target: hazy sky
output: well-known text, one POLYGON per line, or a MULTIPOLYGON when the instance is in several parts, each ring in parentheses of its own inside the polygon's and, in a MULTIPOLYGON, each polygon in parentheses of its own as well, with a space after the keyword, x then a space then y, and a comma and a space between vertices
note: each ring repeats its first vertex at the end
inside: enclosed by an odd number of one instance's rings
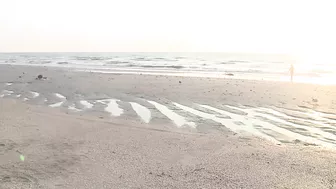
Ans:
POLYGON ((130 0, 0 0, 0 52, 9 51, 109 51, 135 51, 139 52, 148 51, 211 51, 239 52, 290 53, 304 53, 309 54, 313 52, 331 52, 335 49, 336 39, 335 20, 336 16, 335 5, 332 1, 314 0, 225 0, 130 0))

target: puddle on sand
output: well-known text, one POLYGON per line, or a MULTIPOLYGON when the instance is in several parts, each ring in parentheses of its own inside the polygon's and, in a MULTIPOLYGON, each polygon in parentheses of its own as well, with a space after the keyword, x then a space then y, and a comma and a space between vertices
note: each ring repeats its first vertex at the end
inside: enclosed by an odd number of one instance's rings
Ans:
POLYGON ((106 99, 102 100, 98 100, 96 101, 106 105, 108 106, 105 109, 105 111, 109 112, 111 115, 112 116, 116 116, 116 117, 121 115, 122 113, 123 115, 123 109, 121 109, 117 103, 117 101, 120 101, 116 99, 106 99))
POLYGON ((57 93, 55 93, 55 96, 63 100, 67 99, 66 98, 66 97, 61 94, 57 93))
POLYGON ((149 109, 137 103, 133 102, 129 102, 131 105, 133 109, 138 115, 145 123, 149 123, 151 119, 151 113, 149 109))
POLYGON ((300 113, 312 119, 308 120, 310 121, 312 120, 314 121, 318 121, 330 123, 336 123, 336 115, 331 113, 326 113, 313 110, 299 107, 300 110, 287 110, 286 108, 286 111, 300 113), (301 110, 303 111, 300 111, 301 110))
MULTIPOLYGON (((265 108, 260 108, 256 109, 252 109, 247 111, 252 111, 251 114, 254 114, 254 116, 258 116, 269 119, 273 121, 287 125, 292 127, 293 128, 297 128, 308 131, 311 134, 315 133, 316 134, 320 136, 324 136, 335 139, 336 141, 336 136, 330 133, 322 131, 319 127, 329 127, 331 126, 322 122, 312 120, 308 120, 296 117, 293 117, 288 115, 271 109, 265 108), (297 124, 290 121, 288 120, 300 121, 305 122, 311 125, 315 125, 312 127, 306 124, 297 124), (253 110, 257 110, 255 111, 253 112, 253 110), (260 110, 262 111, 257 111, 260 110)), ((316 117, 316 120, 320 120, 323 118, 320 118, 316 117)), ((305 114, 307 113, 302 113, 305 114)))
POLYGON ((85 100, 81 100, 80 103, 81 104, 84 106, 85 106, 86 109, 91 109, 93 106, 94 105, 85 100))
POLYGON ((77 109, 73 103, 70 107, 69 105, 68 108, 69 110, 77 112, 82 111, 81 109, 77 109))
POLYGON ((276 127, 276 125, 284 125, 287 127, 282 129, 282 134, 285 134, 294 140, 299 140, 304 142, 316 144, 328 147, 336 146, 336 135, 329 132, 324 131, 319 127, 323 126, 332 129, 334 129, 329 125, 321 122, 309 120, 305 120, 307 124, 297 124, 288 120, 304 120, 304 119, 289 116, 280 112, 271 109, 265 108, 254 108, 256 109, 247 110, 251 116, 258 117, 270 120, 272 122, 277 123, 273 125, 273 131, 276 127), (302 131, 300 133, 294 132, 298 130, 302 131), (261 110, 265 112, 262 112, 256 110, 261 110), (328 142, 331 140, 332 142, 328 142))
POLYGON ((49 107, 56 108, 54 107, 59 107, 65 102, 60 102, 53 104, 49 105, 49 107))
MULTIPOLYGON (((289 129, 283 128, 281 127, 266 121, 260 120, 260 117, 265 117, 270 120, 278 122, 284 124, 290 124, 290 123, 284 120, 276 118, 276 117, 269 115, 256 112, 255 109, 259 110, 261 108, 254 108, 250 109, 245 109, 245 112, 248 112, 247 119, 244 124, 250 127, 254 127, 259 126, 258 130, 262 130, 266 132, 268 130, 273 131, 273 133, 278 133, 277 135, 273 135, 276 139, 278 135, 287 136, 287 140, 290 141, 299 140, 304 142, 317 144, 328 147, 332 145, 332 144, 323 141, 313 137, 302 135, 298 133, 294 132, 289 129), (259 118, 257 117, 260 116, 259 118)), ((221 112, 221 110, 213 108, 211 108, 215 111, 221 112)), ((297 127, 301 127, 301 126, 293 124, 291 125, 297 128, 297 127)), ((243 118, 237 117, 234 119, 241 119, 243 118)), ((267 108, 263 108, 261 109, 265 109, 267 108)))
MULTIPOLYGON (((296 124, 290 121, 300 119, 302 118, 292 117, 288 115, 269 108, 265 108, 261 107, 257 108, 246 108, 242 109, 237 107, 227 106, 226 107, 234 109, 238 109, 247 113, 244 116, 232 113, 216 108, 206 105, 199 105, 202 107, 206 108, 215 112, 230 116, 233 122, 230 124, 222 124, 235 132, 239 132, 239 129, 241 129, 255 135, 259 136, 263 138, 270 139, 277 141, 285 141, 291 143, 296 140, 298 140, 306 143, 315 144, 326 147, 336 147, 336 135, 329 132, 324 131, 319 128, 318 125, 329 126, 325 124, 317 121, 313 121, 314 124, 307 125, 303 124, 296 124), (236 124, 236 120, 237 121, 243 124, 236 124)), ((204 113, 200 113, 193 111, 184 108, 185 110, 198 115, 205 117, 204 113)), ((206 115, 208 118, 212 118, 215 116, 206 115)), ((311 122, 311 120, 306 120, 307 122, 311 122)), ((219 120, 217 118, 212 120, 219 120)))
POLYGON ((8 96, 14 93, 13 91, 5 90, 3 90, 0 94, 1 99, 2 98, 6 96, 8 96))
MULTIPOLYGON (((216 115, 203 112, 197 110, 174 102, 173 104, 179 108, 185 111, 200 117, 207 119, 209 119, 221 124, 234 132, 238 133, 243 132, 253 133, 254 135, 259 136, 276 143, 280 143, 280 142, 276 140, 276 139, 261 132, 252 127, 243 127, 241 126, 237 127, 237 125, 233 122, 238 121, 231 116, 236 114, 230 113, 228 112, 223 115, 225 115, 229 116, 234 119, 226 119, 217 117, 216 115)), ((208 107, 210 106, 203 105, 199 105, 202 107, 207 108, 211 110, 214 110, 208 107)), ((223 112, 219 112, 219 113, 223 113, 224 111, 223 112)))
POLYGON ((33 91, 29 92, 33 95, 33 98, 37 98, 40 94, 36 92, 33 91))
POLYGON ((185 126, 189 126, 195 128, 196 126, 197 125, 193 122, 188 122, 185 117, 183 117, 171 110, 165 106, 156 102, 152 101, 148 101, 150 104, 154 105, 156 109, 157 109, 163 114, 171 120, 179 127, 185 126))
MULTIPOLYGON (((213 121, 220 124, 237 133, 247 133, 278 143, 293 143, 296 141, 301 141, 304 143, 315 144, 322 146, 336 148, 336 114, 318 111, 307 108, 288 109, 279 107, 251 107, 239 105, 238 106, 226 105, 220 105, 220 109, 213 106, 198 104, 196 109, 174 102, 172 107, 161 104, 154 101, 147 101, 152 105, 162 114, 172 121, 178 128, 183 126, 195 128, 197 121, 193 122, 191 121, 201 118, 213 121), (183 116, 177 113, 184 111, 183 116)), ((95 101, 79 100, 80 106, 84 109, 78 109, 75 102, 66 108, 72 111, 84 111, 93 108, 94 104, 100 103, 104 105, 104 111, 108 112, 111 116, 120 116, 125 112, 118 104, 119 99, 104 99, 95 101)), ((152 106, 148 107, 135 102, 129 102, 132 108, 144 123, 150 123, 152 118, 155 114, 151 114, 152 106)), ((21 94, 14 94, 14 92, 9 90, 4 90, 0 92, 0 97, 12 96, 26 101, 42 96, 39 92, 30 91, 31 95, 27 98, 21 94)), ((53 104, 48 106, 54 108, 63 106, 67 99, 64 95, 57 93, 52 93, 58 100, 53 104)), ((43 102, 47 102, 46 98, 43 102)))

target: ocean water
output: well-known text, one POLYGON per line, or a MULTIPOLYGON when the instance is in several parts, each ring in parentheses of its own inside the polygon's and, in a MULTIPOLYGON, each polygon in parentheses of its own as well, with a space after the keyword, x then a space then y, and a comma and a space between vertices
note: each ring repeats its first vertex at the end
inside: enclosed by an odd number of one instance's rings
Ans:
POLYGON ((294 64, 295 70, 294 82, 298 82, 324 84, 336 84, 336 65, 321 62, 311 63, 305 63, 291 56, 283 55, 242 54, 218 53, 0 53, 0 64, 2 64, 61 67, 74 69, 80 71, 87 71, 111 73, 143 74, 162 75, 171 75, 197 77, 209 77, 228 78, 247 79, 262 80, 289 81, 289 70, 290 64, 294 64))

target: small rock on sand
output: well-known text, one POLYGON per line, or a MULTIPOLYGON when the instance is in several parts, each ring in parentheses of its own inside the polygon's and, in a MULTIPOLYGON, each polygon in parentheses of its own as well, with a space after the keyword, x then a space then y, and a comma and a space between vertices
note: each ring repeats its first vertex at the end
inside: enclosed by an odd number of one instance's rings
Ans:
POLYGON ((40 80, 43 79, 47 79, 47 77, 44 77, 44 76, 40 74, 41 75, 38 75, 36 79, 40 80))
POLYGON ((43 75, 39 75, 38 74, 37 79, 42 79, 43 77, 43 75))

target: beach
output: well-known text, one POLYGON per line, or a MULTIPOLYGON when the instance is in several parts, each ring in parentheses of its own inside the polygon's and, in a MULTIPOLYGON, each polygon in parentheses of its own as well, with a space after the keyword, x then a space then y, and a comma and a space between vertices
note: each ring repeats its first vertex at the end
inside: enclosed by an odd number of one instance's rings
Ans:
POLYGON ((122 74, 102 73, 44 66, 0 65, 0 188, 158 188, 336 188, 336 151, 336 101, 332 98, 336 93, 335 86, 270 81, 244 80, 233 77, 225 78, 191 77, 138 74, 122 74), (40 73, 45 79, 35 79, 40 73))

